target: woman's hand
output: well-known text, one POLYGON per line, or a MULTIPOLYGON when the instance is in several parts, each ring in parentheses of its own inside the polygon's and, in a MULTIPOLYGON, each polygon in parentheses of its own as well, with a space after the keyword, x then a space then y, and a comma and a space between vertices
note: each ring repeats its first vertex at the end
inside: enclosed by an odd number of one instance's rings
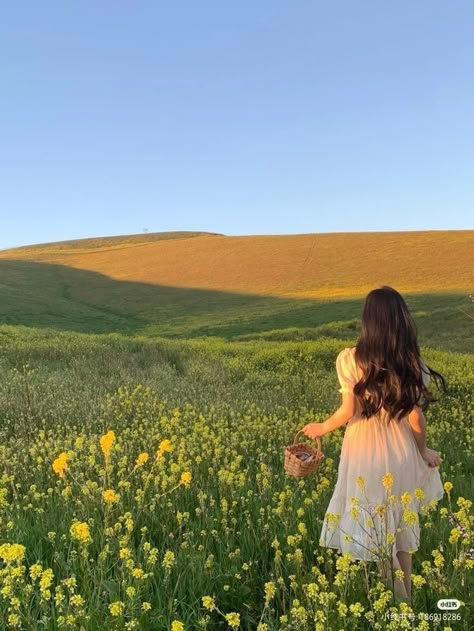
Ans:
POLYGON ((438 452, 427 447, 421 454, 424 461, 431 467, 435 467, 440 465, 441 459, 438 452))
POLYGON ((324 423, 313 422, 303 426, 302 430, 309 438, 314 439, 318 437, 323 436, 325 432, 323 427, 324 423))

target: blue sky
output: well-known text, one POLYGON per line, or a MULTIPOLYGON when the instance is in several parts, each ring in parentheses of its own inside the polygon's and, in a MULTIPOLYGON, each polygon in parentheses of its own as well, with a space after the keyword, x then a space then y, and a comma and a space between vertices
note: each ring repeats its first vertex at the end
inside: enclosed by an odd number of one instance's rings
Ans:
POLYGON ((474 68, 474 3, 442 0, 333 2, 262 0, 179 2, 45 2, 5 2, 0 23, 1 96, 0 101, 0 248, 62 239, 168 230, 205 230, 230 234, 272 234, 320 232, 463 229, 474 228, 474 68))

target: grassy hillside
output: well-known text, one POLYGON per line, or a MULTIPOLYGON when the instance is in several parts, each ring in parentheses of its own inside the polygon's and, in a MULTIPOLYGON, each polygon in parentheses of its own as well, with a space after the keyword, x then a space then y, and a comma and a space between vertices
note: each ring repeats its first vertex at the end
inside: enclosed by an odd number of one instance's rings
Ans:
POLYGON ((137 235, 148 240, 135 243, 126 237, 106 243, 106 239, 93 240, 77 241, 70 247, 65 247, 67 242, 0 252, 0 259, 16 259, 66 265, 73 268, 101 273, 110 278, 163 286, 214 290, 256 295, 323 297, 362 295, 378 284, 392 284, 401 291, 472 290, 474 279, 473 231, 386 232, 283 235, 231 236, 205 234, 185 238, 181 232, 178 239, 164 238, 150 242, 153 235, 137 235))
POLYGON ((365 295, 370 289, 385 284, 392 285, 404 295, 417 321, 422 344, 448 350, 474 352, 472 331, 474 311, 468 297, 474 288, 472 246, 474 231, 428 231, 424 232, 350 233, 226 237, 207 233, 162 233, 48 244, 0 252, 0 323, 97 333, 115 331, 128 334, 157 335, 172 337, 196 337, 210 335, 233 339, 264 338, 283 339, 316 338, 323 335, 349 340, 355 337, 365 295))
POLYGON ((173 231, 171 232, 144 233, 129 235, 123 235, 104 237, 96 237, 61 241, 22 246, 4 251, 12 252, 16 254, 26 253, 33 256, 39 252, 59 252, 64 253, 71 250, 76 252, 114 248, 126 247, 132 245, 141 245, 170 239, 173 240, 196 237, 206 235, 216 235, 216 233, 189 231, 173 231))
POLYGON ((389 233, 239 237, 205 234, 150 235, 26 247, 0 253, 0 458, 4 466, 0 483, 1 579, 0 627, 34 629, 80 628, 85 631, 127 629, 224 629, 227 614, 241 631, 309 631, 324 612, 324 628, 365 631, 389 604, 397 611, 391 592, 384 590, 374 566, 344 558, 319 543, 323 517, 336 482, 344 427, 322 437, 323 461, 320 471, 298 481, 285 475, 283 450, 307 422, 329 419, 341 401, 335 363, 339 350, 356 343, 362 306, 367 290, 388 283, 402 292, 416 320, 423 359, 448 380, 445 394, 432 386, 435 401, 426 412, 428 445, 442 453, 440 473, 445 493, 439 504, 420 512, 421 542, 412 562, 415 576, 413 611, 435 614, 439 597, 458 598, 463 602, 455 628, 469 631, 467 605, 473 596, 472 509, 473 473, 472 431, 474 360, 471 241, 474 232, 389 233), (218 607, 203 608, 210 597, 218 607))

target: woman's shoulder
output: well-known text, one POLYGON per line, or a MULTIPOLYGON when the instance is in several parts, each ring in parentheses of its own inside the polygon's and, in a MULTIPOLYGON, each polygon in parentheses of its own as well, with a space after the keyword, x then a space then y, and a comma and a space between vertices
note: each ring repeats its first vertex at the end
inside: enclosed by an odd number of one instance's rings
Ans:
POLYGON ((350 355, 354 355, 356 347, 355 346, 353 347, 345 347, 345 348, 341 350, 339 354, 344 354, 349 356, 350 355))
POLYGON ((339 366, 352 364, 352 358, 353 356, 352 349, 348 347, 346 347, 341 350, 338 354, 336 360, 336 364, 341 365, 339 366))
POLYGON ((356 347, 354 346, 352 347, 347 347, 343 349, 344 356, 346 357, 348 361, 353 362, 355 362, 355 353, 356 347))
POLYGON ((341 372, 344 372, 352 374, 357 373, 355 365, 355 347, 346 347, 339 352, 336 360, 336 364, 341 372))

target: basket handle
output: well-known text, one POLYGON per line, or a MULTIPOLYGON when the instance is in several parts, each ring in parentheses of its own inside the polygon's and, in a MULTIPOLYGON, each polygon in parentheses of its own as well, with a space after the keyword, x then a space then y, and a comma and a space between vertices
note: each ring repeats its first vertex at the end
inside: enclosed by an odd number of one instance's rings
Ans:
MULTIPOLYGON (((319 436, 312 440, 315 440, 318 452, 318 453, 321 452, 321 440, 319 436)), ((296 433, 293 443, 297 443, 298 439, 302 433, 303 435, 304 433, 302 429, 296 433)))

